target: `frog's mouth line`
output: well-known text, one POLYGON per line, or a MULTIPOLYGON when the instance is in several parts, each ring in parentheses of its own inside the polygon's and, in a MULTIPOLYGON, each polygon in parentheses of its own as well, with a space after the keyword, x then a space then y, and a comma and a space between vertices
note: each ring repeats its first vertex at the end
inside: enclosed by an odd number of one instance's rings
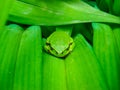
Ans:
POLYGON ((49 51, 48 49, 47 52, 57 57, 61 57, 62 58, 66 57, 69 53, 71 53, 72 50, 70 49, 71 47, 74 43, 72 41, 67 48, 61 53, 59 53, 52 47, 51 47, 50 43, 47 43, 46 41, 46 46, 49 47, 49 51), (56 54, 55 55, 55 53, 56 53, 56 54))

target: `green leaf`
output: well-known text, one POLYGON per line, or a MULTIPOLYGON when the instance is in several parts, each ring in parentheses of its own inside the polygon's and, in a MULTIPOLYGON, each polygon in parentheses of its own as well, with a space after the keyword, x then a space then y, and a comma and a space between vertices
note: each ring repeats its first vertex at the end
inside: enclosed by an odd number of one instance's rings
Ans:
POLYGON ((18 50, 20 42, 20 41, 22 34, 23 30, 20 26, 12 24, 6 27, 6 28, 0 36, 0 90, 12 90, 14 77, 15 64, 17 59, 18 50))
POLYGON ((119 64, 120 56, 118 52, 119 48, 118 50, 117 43, 115 41, 115 36, 114 38, 113 32, 110 26, 106 24, 98 23, 93 23, 92 25, 94 30, 93 43, 93 47, 97 57, 99 61, 102 66, 104 72, 105 72, 109 86, 110 86, 110 90, 120 90, 119 83, 119 76, 118 72, 119 66, 118 68, 119 64))
POLYGON ((120 16, 120 0, 114 0, 114 3, 112 8, 113 14, 116 14, 114 15, 120 16))
POLYGON ((15 0, 0 0, 0 30, 2 30, 5 25, 6 22, 8 18, 9 11, 12 5, 15 0))
POLYGON ((43 55, 43 86, 42 90, 49 90, 47 89, 52 90, 67 90, 66 81, 66 77, 65 66, 64 59, 61 59, 53 56, 44 52, 43 55))
POLYGON ((24 32, 22 36, 22 39, 21 40, 19 49, 18 54, 15 70, 14 81, 13 90, 41 90, 42 85, 41 81, 42 83, 41 75, 42 77, 42 50, 41 35, 41 31, 39 26, 31 26, 25 31, 24 32))
POLYGON ((119 51, 119 56, 120 54, 120 26, 116 27, 113 29, 113 31, 116 41, 119 51))
POLYGON ((12 9, 11 8, 9 20, 12 21, 24 24, 44 25, 55 25, 72 24, 76 23, 91 22, 103 22, 116 23, 120 24, 120 17, 117 17, 112 15, 96 9, 82 1, 78 0, 74 1, 75 0, 70 1, 66 0, 61 1, 63 0, 41 0, 37 2, 36 1, 32 3, 35 5, 24 3, 25 2, 15 1, 15 2, 12 9))
POLYGON ((98 61, 94 53, 92 48, 85 39, 82 35, 79 34, 75 37, 74 42, 75 40, 75 45, 76 45, 72 53, 71 51, 71 54, 67 57, 66 57, 65 61, 67 77, 67 84, 68 90, 109 90, 108 87, 107 82, 106 84, 106 79, 102 70, 101 66, 98 61))

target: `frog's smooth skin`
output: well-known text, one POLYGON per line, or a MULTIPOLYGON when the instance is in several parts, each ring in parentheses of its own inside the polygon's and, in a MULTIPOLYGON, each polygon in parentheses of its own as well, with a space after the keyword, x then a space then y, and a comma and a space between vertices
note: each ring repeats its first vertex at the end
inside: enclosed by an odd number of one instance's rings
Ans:
POLYGON ((62 31, 56 31, 54 32, 47 38, 45 47, 44 47, 47 52, 52 54, 53 55, 57 57, 65 57, 67 55, 73 50, 74 46, 75 45, 73 40, 70 36, 70 34, 69 36, 66 32, 62 31))

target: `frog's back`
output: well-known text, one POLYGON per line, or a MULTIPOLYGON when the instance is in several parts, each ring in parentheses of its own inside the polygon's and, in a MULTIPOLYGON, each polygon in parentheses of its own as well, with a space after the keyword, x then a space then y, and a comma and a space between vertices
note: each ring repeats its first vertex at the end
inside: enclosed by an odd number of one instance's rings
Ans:
POLYGON ((69 45, 71 38, 70 40, 71 37, 66 33, 62 31, 57 31, 56 33, 55 31, 51 37, 50 41, 51 47, 52 47, 57 51, 60 53, 69 47, 69 45))

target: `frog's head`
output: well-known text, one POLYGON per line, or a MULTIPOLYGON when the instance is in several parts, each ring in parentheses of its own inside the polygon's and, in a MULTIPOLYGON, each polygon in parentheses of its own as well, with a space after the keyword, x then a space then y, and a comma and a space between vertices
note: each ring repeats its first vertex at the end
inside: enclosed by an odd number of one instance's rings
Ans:
POLYGON ((65 57, 67 55, 73 50, 74 46, 74 42, 72 38, 66 33, 62 31, 58 31, 53 33, 47 38, 47 39, 45 47, 45 50, 49 53, 50 53, 55 56, 58 57, 65 57))

